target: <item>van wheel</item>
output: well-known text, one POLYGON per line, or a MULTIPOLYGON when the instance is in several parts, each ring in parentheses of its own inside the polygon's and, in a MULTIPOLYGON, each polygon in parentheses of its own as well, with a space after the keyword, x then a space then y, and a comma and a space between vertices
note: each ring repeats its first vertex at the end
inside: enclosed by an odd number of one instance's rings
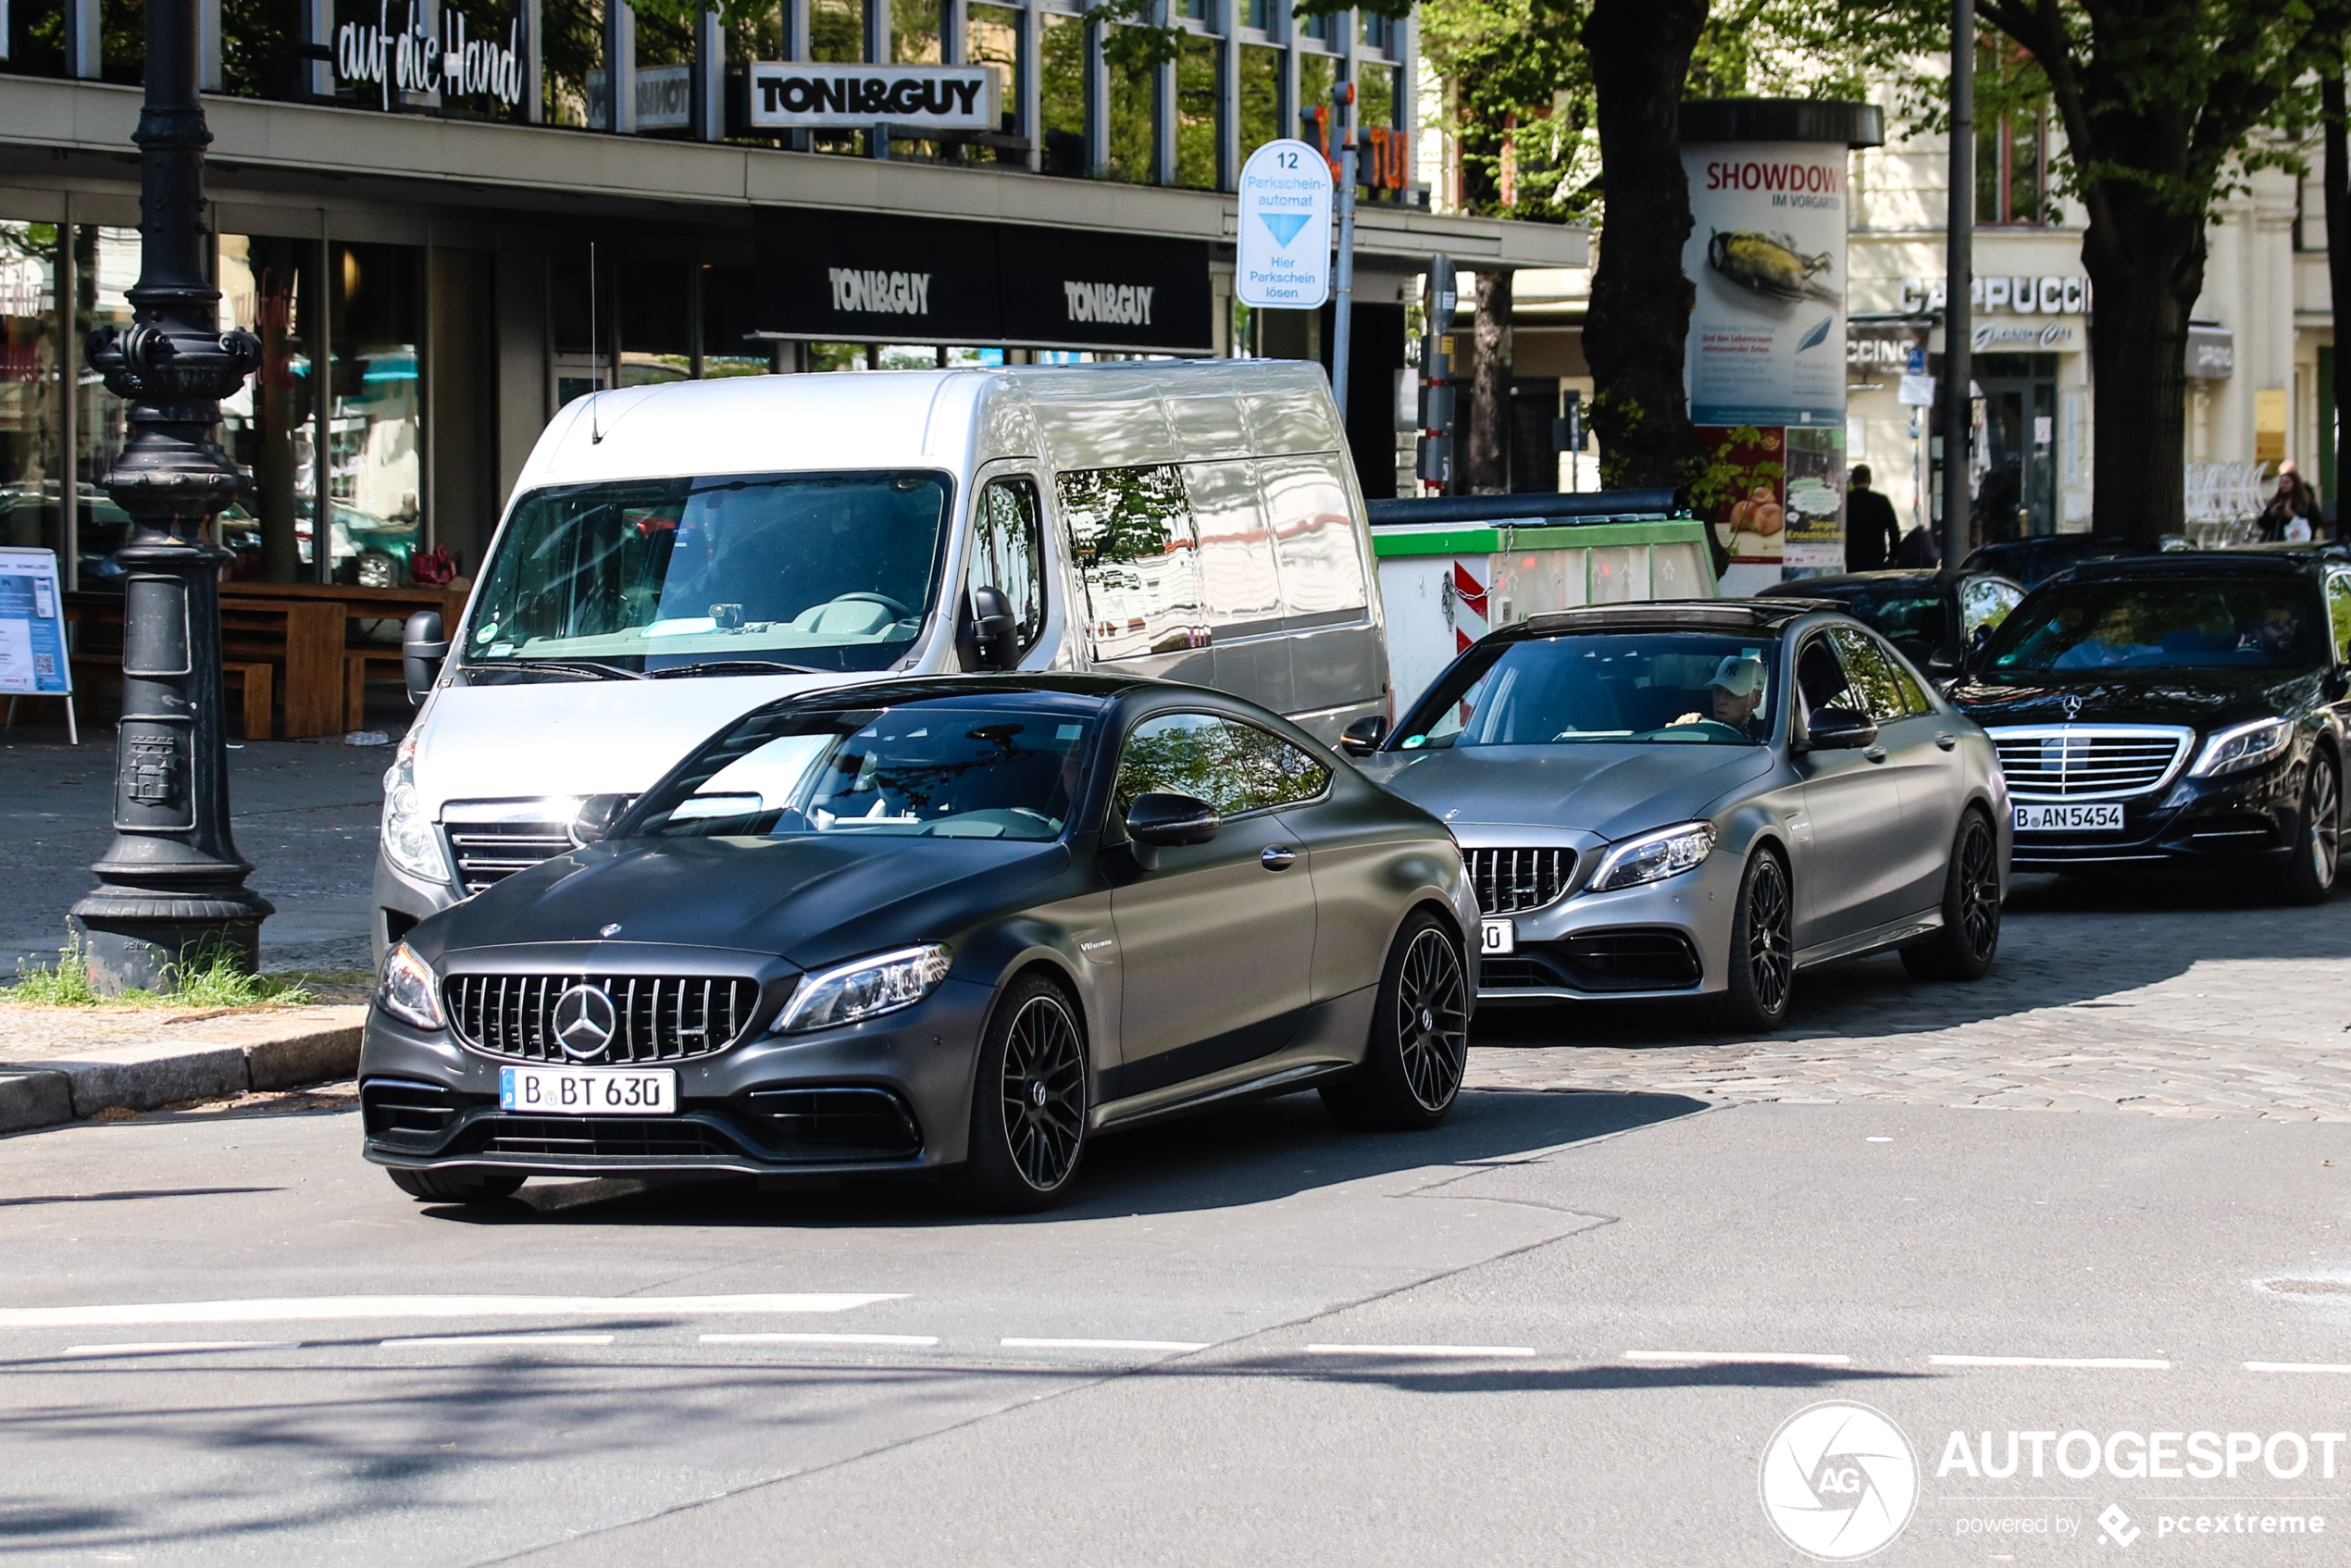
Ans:
POLYGON ((994 1213, 1028 1213, 1049 1208, 1066 1195, 1082 1161, 1088 1140, 1087 1054, 1083 1029, 1068 995, 1041 975, 1031 974, 1015 982, 998 1005, 983 1038, 975 1076, 967 1162, 953 1179, 968 1206, 994 1213))
POLYGON ((2324 754, 2317 754, 2311 761, 2297 832, 2279 890, 2286 902, 2307 905, 2324 902, 2331 892, 2338 872, 2341 792, 2333 764, 2324 754))
POLYGON ((1792 890, 1787 868, 1775 850, 1764 847, 1751 857, 1743 876, 1729 943, 1726 989, 1713 1002, 1717 1027, 1739 1033, 1764 1032, 1777 1027, 1785 1019, 1792 995, 1794 961, 1792 890))
POLYGON ((1991 824, 1981 813, 1972 810, 1962 816, 1947 868, 1947 883, 1941 908, 1944 925, 1933 936, 1899 950, 1905 966, 1914 978, 1972 981, 1983 977, 1993 963, 2000 935, 2001 907, 1996 862, 1996 840, 1991 824))
POLYGON ((1414 1130, 1434 1126, 1445 1117, 1457 1097, 1465 1071, 1471 1001, 1459 938, 1441 921, 1424 911, 1412 917, 1395 941, 1384 969, 1364 1061, 1358 1068, 1321 1089, 1325 1106, 1342 1125, 1361 1129, 1414 1130))
POLYGON ((395 1186, 419 1201, 465 1204, 496 1201, 515 1194, 528 1178, 518 1174, 479 1171, 436 1171, 392 1167, 386 1172, 395 1186))

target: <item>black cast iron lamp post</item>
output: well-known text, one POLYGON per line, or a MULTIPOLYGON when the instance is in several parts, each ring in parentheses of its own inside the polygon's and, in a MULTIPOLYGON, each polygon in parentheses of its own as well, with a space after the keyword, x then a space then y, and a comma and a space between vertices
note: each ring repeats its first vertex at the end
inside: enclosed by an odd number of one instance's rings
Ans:
POLYGON ((218 330, 218 292, 207 282, 204 150, 211 139, 198 98, 198 0, 147 0, 144 107, 133 139, 142 150, 142 269, 128 330, 93 333, 88 358, 111 392, 130 404, 128 443, 102 482, 131 520, 131 535, 115 557, 125 569, 125 644, 112 844, 93 868, 100 883, 69 912, 94 988, 105 993, 168 986, 173 970, 228 959, 249 971, 257 964, 259 927, 274 906, 243 885, 252 866, 237 853, 230 832, 224 744, 219 576, 230 556, 212 541, 212 521, 242 489, 241 472, 212 439, 220 398, 236 391, 261 358, 258 340, 243 330, 218 330))

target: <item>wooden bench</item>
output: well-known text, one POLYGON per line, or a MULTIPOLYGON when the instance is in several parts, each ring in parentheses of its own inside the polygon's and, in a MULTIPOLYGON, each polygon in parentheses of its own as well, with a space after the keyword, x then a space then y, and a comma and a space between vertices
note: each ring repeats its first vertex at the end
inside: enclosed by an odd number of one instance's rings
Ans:
POLYGON ((392 678, 404 681, 404 656, 401 649, 384 645, 370 647, 347 647, 344 655, 345 683, 344 728, 347 732, 364 729, 366 689, 369 678, 392 678))
MULTIPOLYGON (((270 740, 274 735, 273 708, 276 683, 274 666, 268 662, 230 662, 223 665, 224 691, 235 691, 241 700, 243 740, 270 740)), ((77 685, 81 684, 81 672, 87 670, 95 675, 120 678, 123 660, 119 650, 72 653, 68 656, 77 675, 77 685)))

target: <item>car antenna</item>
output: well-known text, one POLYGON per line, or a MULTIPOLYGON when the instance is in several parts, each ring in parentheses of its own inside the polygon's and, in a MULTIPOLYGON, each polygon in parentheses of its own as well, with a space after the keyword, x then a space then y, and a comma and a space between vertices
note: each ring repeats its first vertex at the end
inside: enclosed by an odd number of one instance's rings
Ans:
POLYGON ((591 444, 601 444, 599 412, 595 400, 603 372, 603 367, 598 346, 597 243, 591 240, 590 246, 590 308, 591 380, 590 395, 591 429, 591 444))

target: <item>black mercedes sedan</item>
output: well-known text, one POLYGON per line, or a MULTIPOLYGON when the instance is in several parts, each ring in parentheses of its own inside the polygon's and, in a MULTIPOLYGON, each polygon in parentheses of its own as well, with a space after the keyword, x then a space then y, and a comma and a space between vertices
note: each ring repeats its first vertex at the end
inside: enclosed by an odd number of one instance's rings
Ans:
POLYGON ((2009 786, 2017 869, 2084 872, 2170 862, 2253 870, 2272 877, 2283 897, 2309 903, 2327 897, 2336 875, 2351 679, 2351 562, 2327 553, 2179 552, 2079 565, 2037 588, 1974 653, 1950 698, 1992 736, 2009 786))
POLYGON ((2025 595, 2024 587, 1993 571, 1966 568, 1948 574, 1933 569, 1861 572, 1791 580, 1760 590, 1756 596, 1828 600, 1884 637, 1929 677, 1939 680, 1959 674, 1967 650, 1979 634, 1996 627, 2025 595))
POLYGON ((388 953, 358 1070, 367 1157, 419 1200, 470 1202, 508 1195, 532 1175, 943 1171, 983 1208, 1039 1208, 1065 1194, 1094 1134, 1235 1099, 1314 1088, 1349 1125, 1422 1128, 1444 1117, 1461 1084, 1476 989, 1477 907, 1453 840, 1435 816, 1382 790, 1293 725, 1228 695, 1156 681, 1044 675, 935 678, 862 685, 778 701, 729 724, 634 803, 591 798, 575 832, 583 844, 423 921, 388 953))

